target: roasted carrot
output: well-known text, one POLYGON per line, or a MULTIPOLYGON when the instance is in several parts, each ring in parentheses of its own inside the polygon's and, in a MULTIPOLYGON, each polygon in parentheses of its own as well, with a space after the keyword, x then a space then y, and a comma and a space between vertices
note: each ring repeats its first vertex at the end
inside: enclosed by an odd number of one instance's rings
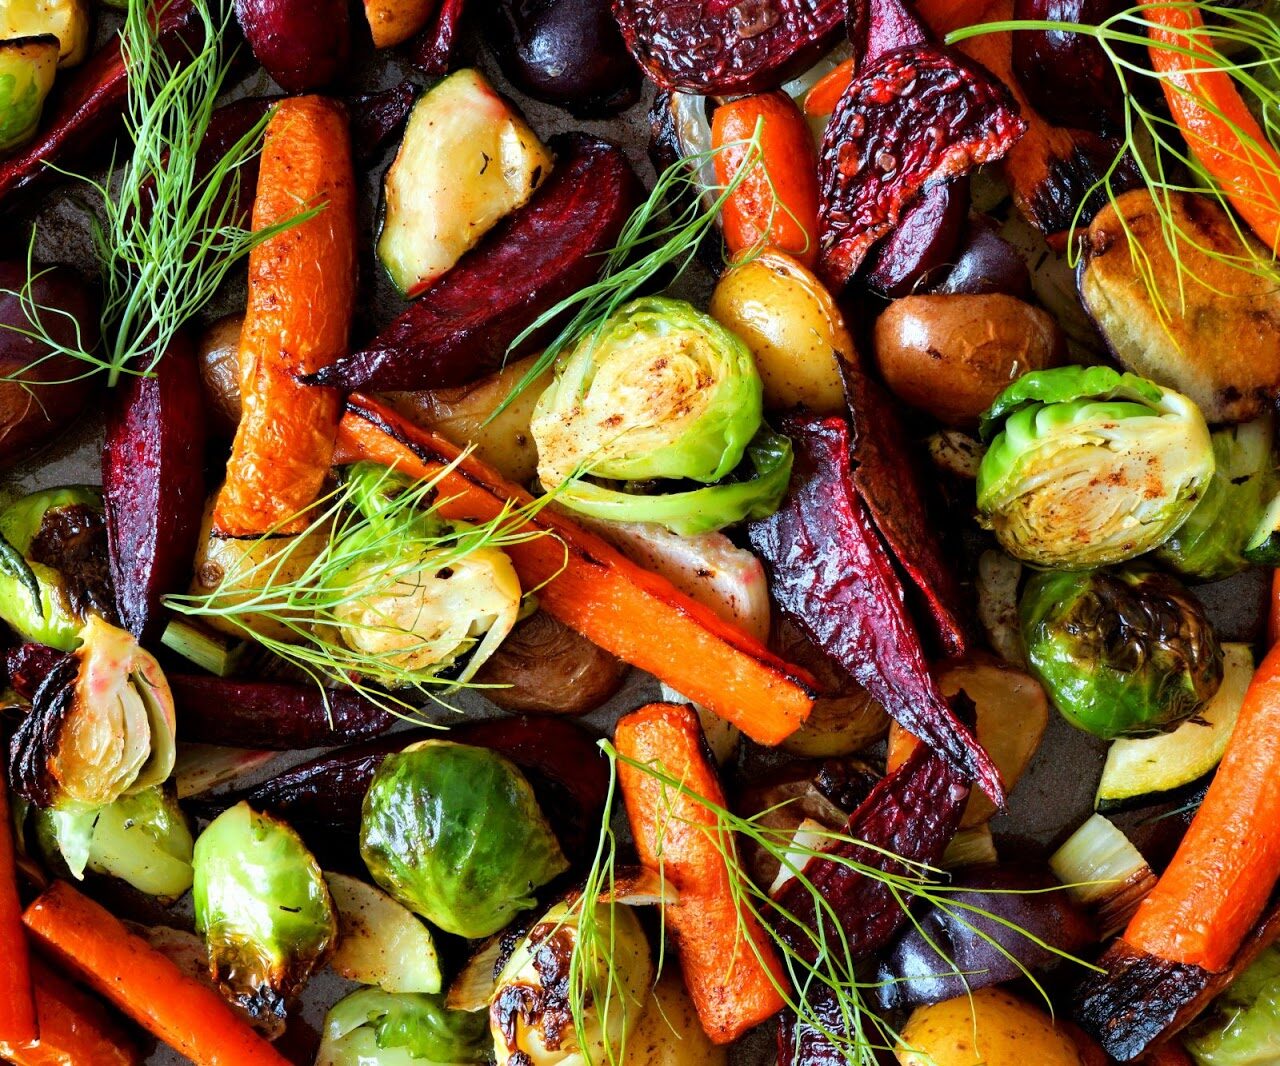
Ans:
POLYGON ((28 945, 22 922, 22 909, 18 887, 15 844, 7 788, 0 783, 0 1044, 15 1048, 30 1043, 38 1037, 37 1015, 33 994, 28 945))
POLYGON ((1270 250, 1280 250, 1280 156, 1248 108, 1229 73, 1222 69, 1222 57, 1215 57, 1204 41, 1204 17, 1195 5, 1147 3, 1142 6, 1151 43, 1148 49, 1152 66, 1162 85, 1169 109, 1194 155, 1225 193, 1234 208, 1270 250))
POLYGON ((1212 974, 1224 970, 1262 912, 1280 876, 1280 647, 1274 647, 1259 667, 1249 687, 1227 750, 1201 805, 1169 866, 1143 902, 1122 937, 1126 945, 1170 962, 1199 966, 1212 974))
POLYGON ((742 97, 715 109, 712 125, 712 142, 717 183, 727 185, 744 165, 749 141, 759 128, 759 160, 748 170, 724 204, 722 211, 723 235, 731 256, 762 244, 792 255, 810 267, 817 259, 818 165, 815 143, 804 116, 789 97, 780 91, 742 97))
POLYGON ((811 87, 804 99, 803 110, 805 115, 817 117, 831 114, 853 78, 855 70, 855 61, 851 58, 843 61, 811 87))
POLYGON ((308 206, 321 207, 317 214, 264 241, 250 253, 248 302, 240 344, 242 414, 214 516, 214 532, 229 536, 255 536, 271 530, 298 532, 307 522, 295 518, 313 502, 327 476, 342 398, 336 389, 300 385, 295 377, 321 369, 346 353, 354 302, 356 225, 354 177, 347 120, 339 104, 315 96, 287 99, 278 104, 266 130, 253 213, 255 231, 284 222, 308 206))
MULTIPOLYGON (((547 507, 530 520, 530 525, 550 534, 505 547, 525 588, 537 588, 540 604, 559 620, 623 660, 658 676, 686 697, 712 709, 761 744, 775 745, 804 723, 812 707, 811 676, 774 656, 767 648, 673 587, 668 581, 637 566, 604 541, 547 507)), ((460 456, 461 450, 447 440, 410 424, 388 407, 362 396, 352 396, 339 430, 337 462, 370 460, 394 467, 413 477, 429 477, 460 456)), ((494 518, 509 501, 519 506, 529 502, 530 496, 471 454, 440 485, 441 514, 480 521, 494 518)))
POLYGON ((1175 1041, 1170 1041, 1152 1050, 1140 1061, 1142 1066, 1196 1066, 1189 1054, 1175 1041))
MULTIPOLYGON (((721 837, 714 812, 634 766, 619 761, 619 781, 641 864, 661 872, 679 894, 678 901, 664 905, 666 928, 672 932, 685 983, 707 1036, 718 1045, 730 1042, 782 1009, 785 973, 775 949, 755 918, 737 905, 723 849, 734 845, 721 837)), ((714 766, 707 757, 701 724, 694 710, 684 706, 656 703, 626 715, 617 724, 614 743, 620 756, 653 768, 722 808, 726 803, 714 766)))
POLYGON ((891 773, 900 767, 910 756, 920 744, 919 739, 895 722, 891 722, 887 738, 886 767, 886 773, 891 773))
POLYGON ((58 880, 30 905, 22 918, 34 939, 61 965, 159 1039, 200 1066, 288 1066, 287 1061, 238 1016, 213 987, 183 973, 176 964, 127 930, 113 915, 69 885, 58 880))
POLYGON ((1273 570, 1270 601, 1268 615, 1268 624, 1267 635, 1268 645, 1273 645, 1280 641, 1280 567, 1273 570))
POLYGON ((119 1021, 113 1018, 104 1005, 48 967, 36 960, 33 964, 36 993, 36 1005, 40 1034, 36 1042, 24 1047, 15 1047, 0 1041, 0 1056, 18 1066, 139 1066, 143 1060, 140 1052, 119 1021))

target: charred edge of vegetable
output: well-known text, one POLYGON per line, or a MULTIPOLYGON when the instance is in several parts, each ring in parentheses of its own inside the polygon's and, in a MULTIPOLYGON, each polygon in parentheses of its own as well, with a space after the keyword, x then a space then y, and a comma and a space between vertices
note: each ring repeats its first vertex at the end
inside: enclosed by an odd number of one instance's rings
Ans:
POLYGON ((4 652, 4 674, 16 694, 21 698, 29 702, 33 700, 38 689, 51 672, 71 656, 66 653, 42 644, 29 642, 4 652))
POLYGON ((59 735, 75 705, 76 687, 80 664, 76 655, 66 655, 46 676, 32 697, 32 710, 22 722, 10 743, 8 767, 9 784, 14 793, 39 806, 49 807, 56 798, 47 769, 49 753, 56 749, 59 735))
POLYGON ((1122 147, 1119 142, 1083 130, 1057 131, 1070 138, 1070 154, 1048 154, 1044 160, 1045 170, 1026 198, 1024 205, 1030 220, 1047 238, 1054 247, 1061 249, 1078 233, 1083 236, 1082 230, 1109 201, 1109 197, 1132 189, 1144 187, 1142 177, 1132 159, 1126 154, 1116 163, 1122 147))

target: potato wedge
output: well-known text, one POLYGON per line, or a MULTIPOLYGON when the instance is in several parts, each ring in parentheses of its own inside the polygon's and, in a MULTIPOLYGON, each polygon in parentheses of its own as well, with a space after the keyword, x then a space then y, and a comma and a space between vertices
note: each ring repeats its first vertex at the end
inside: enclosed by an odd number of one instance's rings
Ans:
POLYGON ((1149 192, 1136 189, 1119 197, 1115 206, 1104 207, 1089 227, 1079 282, 1082 300, 1119 362, 1132 371, 1191 397, 1211 423, 1247 421, 1269 409, 1280 391, 1280 293, 1273 283, 1223 260, 1222 256, 1240 257, 1252 251, 1267 256, 1260 243, 1241 236, 1223 209, 1204 196, 1171 194, 1170 205, 1175 223, 1187 236, 1180 244, 1183 287, 1180 295, 1178 269, 1161 232, 1161 220, 1149 192), (1170 314, 1163 317, 1132 257, 1125 227, 1143 250, 1150 279, 1170 314))
POLYGON ((727 1049, 713 1044, 703 1031, 692 1003, 677 972, 669 964, 653 987, 648 1004, 626 1044, 626 1066, 723 1066, 727 1061, 727 1049))
POLYGON ((1057 1026, 1046 1012, 998 988, 985 988, 972 994, 915 1009, 902 1031, 895 1054, 901 1066, 1081 1066, 1081 1055, 1065 1028, 1057 1026))

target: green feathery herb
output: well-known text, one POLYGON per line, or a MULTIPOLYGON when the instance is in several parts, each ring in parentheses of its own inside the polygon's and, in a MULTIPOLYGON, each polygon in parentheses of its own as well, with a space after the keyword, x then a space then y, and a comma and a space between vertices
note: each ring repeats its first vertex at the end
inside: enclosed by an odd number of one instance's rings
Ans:
MULTIPOLYGON (((462 656, 428 666, 411 667, 402 661, 433 649, 432 639, 415 631, 415 621, 425 620, 423 580, 448 576, 483 549, 502 549, 551 534, 529 521, 553 496, 546 496, 520 507, 507 503, 494 518, 478 526, 444 519, 438 513, 452 498, 439 495, 439 487, 467 453, 433 475, 410 485, 388 468, 371 489, 367 479, 348 478, 304 512, 310 522, 300 535, 282 539, 275 528, 255 540, 254 544, 280 546, 227 571, 210 594, 166 596, 166 605, 182 615, 218 619, 309 675, 318 684, 345 684, 381 707, 397 714, 416 710, 408 693, 440 700, 436 693, 477 686, 469 677, 480 664, 477 654, 456 677, 438 676, 462 656), (262 631, 263 622, 289 635, 284 639, 262 631), (384 494, 375 511, 370 509, 370 496, 384 494), (399 603, 409 607, 405 613, 385 606, 399 603), (318 539, 319 553, 309 557, 318 539)), ((473 650, 485 637, 481 632, 464 641, 461 653, 473 650)), ((523 589, 526 599, 537 590, 523 589)))
MULTIPOLYGON (((1162 236, 1178 272, 1177 303, 1185 301, 1185 282, 1206 283, 1190 274, 1183 262, 1183 250, 1192 249, 1215 260, 1280 286, 1280 267, 1272 249, 1262 250, 1252 233, 1232 212, 1229 198, 1200 161, 1181 127, 1165 110, 1148 105, 1141 82, 1152 79, 1160 89, 1173 84, 1130 56, 1133 49, 1146 57, 1150 29, 1157 28, 1139 5, 1115 14, 1096 25, 1050 20, 1005 20, 967 27, 949 33, 948 45, 992 32, 1042 31, 1081 34, 1096 41, 1110 62, 1124 97, 1124 122, 1115 159, 1076 210, 1068 250, 1073 266, 1082 252, 1075 235, 1082 227, 1084 206, 1101 190, 1113 205, 1123 188, 1120 183, 1126 162, 1135 166, 1152 199, 1161 223, 1162 236), (1211 197, 1226 211, 1240 241, 1240 252, 1209 246, 1179 221, 1171 202, 1181 192, 1211 197)), ((1179 86, 1178 90, 1227 123, 1240 140, 1249 164, 1280 178, 1275 152, 1280 143, 1280 24, 1270 12, 1194 0, 1161 0, 1161 7, 1192 10, 1204 16, 1206 25, 1177 31, 1187 45, 1161 44, 1161 48, 1195 59, 1203 72, 1228 74, 1265 131, 1266 143, 1262 143, 1193 90, 1179 86)), ((1147 251, 1118 212, 1134 262, 1159 313, 1167 320, 1174 314, 1169 302, 1175 294, 1163 292, 1147 251)), ((1280 215, 1280 201, 1267 204, 1280 215)))
MULTIPOLYGON (((122 373, 149 373, 181 327, 209 303, 233 267, 257 245, 316 213, 319 207, 307 209, 279 224, 252 233, 239 224, 240 169, 258 154, 268 119, 266 115, 216 160, 200 160, 198 154, 235 58, 222 49, 231 34, 231 8, 219 22, 211 15, 207 0, 190 0, 200 43, 172 59, 158 31, 165 5, 157 12, 147 0, 129 0, 119 44, 128 70, 128 96, 123 125, 133 145, 130 160, 119 166, 113 161, 102 181, 68 173, 88 186, 100 202, 91 226, 103 284, 102 331, 105 349, 100 355, 80 344, 58 344, 43 323, 43 315, 59 313, 37 305, 29 283, 15 294, 34 329, 8 327, 48 346, 52 351, 38 362, 63 354, 89 365, 88 374, 106 370, 113 385, 122 373)), ((32 368, 27 368, 4 380, 18 380, 32 368)), ((33 231, 28 270, 35 248, 33 231)))

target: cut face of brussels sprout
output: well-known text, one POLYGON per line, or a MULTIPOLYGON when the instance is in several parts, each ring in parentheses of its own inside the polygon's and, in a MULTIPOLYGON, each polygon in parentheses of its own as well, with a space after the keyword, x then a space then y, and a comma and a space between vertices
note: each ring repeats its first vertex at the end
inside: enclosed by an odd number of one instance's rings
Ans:
POLYGON ((977 501, 982 523, 993 530, 1002 547, 1014 557, 1039 566, 1080 569, 1126 560, 1158 547, 1188 519, 1208 485, 1215 466, 1210 434, 1200 411, 1185 397, 1141 379, 1102 367, 1066 367, 1026 375, 1003 392, 983 420, 983 436, 992 440, 978 473, 977 501))
POLYGON ((585 1011, 585 1047, 578 1041, 569 1000, 570 968, 575 951, 580 950, 578 906, 563 902, 552 907, 530 931, 505 964, 491 1000, 489 1018, 498 1066, 575 1066, 629 1061, 624 1048, 646 1008, 653 977, 653 964, 647 940, 631 908, 603 902, 595 903, 594 920, 603 943, 583 952, 578 961, 591 1005, 585 1011))
POLYGON ((518 912, 534 905, 534 891, 567 868, 567 862, 524 776, 510 761, 490 750, 434 739, 417 744, 383 760, 364 798, 360 837, 362 857, 376 882, 393 897, 443 930, 473 939, 486 936, 503 927, 518 912))
POLYGON ((1046 572, 1033 575, 1023 593, 1019 611, 1031 669, 1061 713, 1073 724, 1101 738, 1150 735, 1168 730, 1187 718, 1215 694, 1223 678, 1223 651, 1202 606, 1172 577, 1142 566, 1085 572, 1046 572))
POLYGON ((1280 946, 1272 946, 1241 974, 1215 1002, 1212 1008, 1193 1026, 1184 1042, 1197 1066, 1265 1066, 1280 1060, 1280 946))
POLYGON ((450 1066, 488 1061, 489 1051, 484 1014, 448 1010, 440 997, 420 994, 395 994, 373 989, 358 991, 335 1004, 326 1015, 322 1042, 314 1066, 450 1066))
POLYGON ((538 474, 545 488, 554 488, 579 471, 618 480, 686 478, 707 484, 721 480, 738 466, 762 419, 762 384, 747 345, 715 321, 683 301, 650 296, 629 303, 562 357, 555 379, 538 400, 531 425, 539 456, 538 474))
POLYGON ((337 923, 331 896, 316 861, 289 825, 255 811, 242 802, 223 813, 206 828, 195 844, 193 898, 197 931, 206 938, 212 976, 226 996, 257 1020, 282 1026, 287 1001, 297 993, 327 956, 337 937, 337 923))
POLYGON ((367 985, 378 985, 386 992, 435 993, 441 989, 441 975, 433 939, 429 929, 405 908, 378 889, 358 879, 329 871, 325 876, 338 916, 340 934, 337 948, 328 965, 340 975, 367 985))
POLYGON ((167 780, 174 767, 176 720, 171 692, 157 661, 127 632, 92 616, 78 636, 82 647, 52 670, 35 694, 32 711, 20 725, 10 749, 10 781, 16 792, 42 807, 102 807, 128 793, 137 792, 167 780))

